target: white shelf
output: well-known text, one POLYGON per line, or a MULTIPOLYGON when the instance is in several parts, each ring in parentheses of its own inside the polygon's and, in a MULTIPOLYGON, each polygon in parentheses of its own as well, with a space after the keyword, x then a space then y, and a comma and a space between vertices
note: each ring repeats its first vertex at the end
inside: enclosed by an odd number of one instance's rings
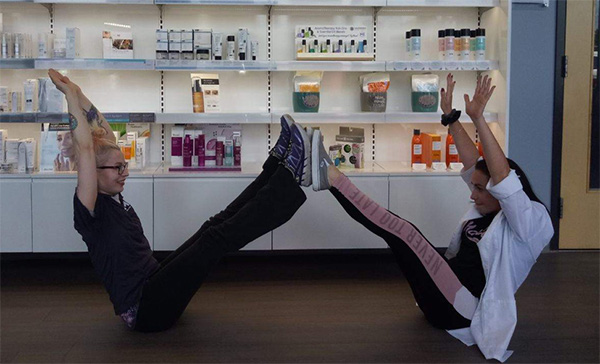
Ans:
MULTIPOLYGON (((415 123, 440 123, 442 112, 390 112, 385 114, 385 123, 406 123, 410 124, 415 123)), ((498 113, 491 113, 485 112, 484 116, 487 122, 489 123, 498 121, 498 113)), ((462 123, 472 123, 470 117, 463 111, 460 118, 462 123)))
POLYGON ((154 4, 176 4, 199 5, 238 5, 247 6, 251 5, 262 6, 294 6, 298 7, 305 6, 320 6, 343 7, 381 7, 386 6, 386 0, 303 0, 305 1, 299 0, 156 0, 154 4))
POLYGON ((33 69, 34 67, 34 59, 0 59, 0 69, 33 69))
POLYGON ((273 70, 278 71, 314 70, 323 71, 342 71, 346 72, 359 71, 385 71, 387 65, 382 61, 278 61, 273 63, 273 70))
POLYGON ((312 124, 362 124, 385 123, 385 113, 371 113, 367 112, 349 113, 296 113, 283 111, 281 112, 272 114, 272 124, 279 124, 281 115, 289 113, 295 121, 299 123, 312 124))
POLYGON ((445 170, 435 170, 429 169, 422 171, 412 170, 409 162, 391 161, 383 162, 379 161, 375 162, 391 177, 402 176, 433 176, 431 177, 440 176, 459 176, 461 171, 455 171, 447 169, 445 170))
POLYGON ((387 0, 386 4, 389 7, 457 7, 494 7, 499 6, 500 0, 387 0))
POLYGON ((207 124, 211 123, 216 124, 269 124, 271 121, 271 114, 267 113, 156 113, 156 123, 169 124, 207 124))
POLYGON ((87 59, 83 58, 81 59, 35 59, 35 69, 46 69, 51 68, 60 69, 83 70, 155 70, 154 60, 136 59, 87 59))
POLYGON ((390 61, 386 62, 386 71, 436 71, 440 70, 455 71, 482 71, 495 70, 499 69, 499 61, 485 60, 483 61, 390 61))
POLYGON ((227 71, 267 71, 271 70, 272 66, 270 61, 231 61, 223 60, 219 61, 185 60, 155 60, 155 70, 171 70, 175 71, 204 70, 227 71))
POLYGON ((272 5, 272 0, 155 0, 155 4, 159 5, 164 4, 172 4, 195 5, 243 5, 247 6, 252 5, 263 6, 272 5))
POLYGON ((33 0, 33 2, 38 3, 44 3, 65 4, 154 4, 154 0, 33 0))
MULTIPOLYGON (((0 113, 0 122, 15 123, 68 123, 68 113, 44 113, 36 112, 34 113, 0 113)), ((156 118, 154 113, 118 113, 108 112, 103 114, 106 120, 110 123, 151 123, 155 122, 156 118)))

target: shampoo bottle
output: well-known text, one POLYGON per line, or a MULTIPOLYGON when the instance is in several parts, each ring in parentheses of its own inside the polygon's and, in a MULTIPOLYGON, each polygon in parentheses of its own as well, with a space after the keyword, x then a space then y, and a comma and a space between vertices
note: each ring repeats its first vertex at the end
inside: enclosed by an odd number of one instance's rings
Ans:
POLYGON ((241 136, 240 132, 234 132, 233 137, 233 142, 234 144, 233 149, 233 153, 234 163, 233 161, 234 166, 241 166, 241 136))
POLYGON ((223 166, 224 152, 224 145, 225 137, 219 136, 217 139, 215 149, 215 153, 216 165, 219 166, 223 166))
POLYGON ((201 130, 200 133, 196 135, 196 151, 198 158, 198 166, 202 167, 205 166, 205 135, 204 135, 201 130))
POLYGON ((451 163, 456 163, 460 162, 460 161, 457 149, 453 139, 453 137, 449 132, 446 139, 445 153, 446 157, 446 164, 448 168, 450 164, 451 163))
POLYGON ((224 144, 225 152, 224 165, 227 166, 233 166, 234 164, 234 148, 233 141, 231 140, 225 140, 224 144))
POLYGON ((183 166, 186 167, 191 167, 192 163, 193 146, 192 139, 190 135, 191 134, 186 133, 186 134, 183 141, 183 166))
POLYGON ((423 158, 422 154, 423 150, 423 146, 421 137, 420 133, 420 129, 414 129, 413 134, 413 136, 411 144, 411 164, 418 163, 423 163, 423 158))

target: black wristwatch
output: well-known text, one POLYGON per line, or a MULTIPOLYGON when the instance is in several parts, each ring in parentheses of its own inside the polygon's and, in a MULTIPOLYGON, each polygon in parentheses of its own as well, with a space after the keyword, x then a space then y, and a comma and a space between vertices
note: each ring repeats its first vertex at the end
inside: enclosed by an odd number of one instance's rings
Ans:
POLYGON ((441 118, 441 122, 443 126, 447 126, 453 123, 458 120, 461 114, 461 110, 452 109, 452 111, 448 114, 443 114, 441 118))

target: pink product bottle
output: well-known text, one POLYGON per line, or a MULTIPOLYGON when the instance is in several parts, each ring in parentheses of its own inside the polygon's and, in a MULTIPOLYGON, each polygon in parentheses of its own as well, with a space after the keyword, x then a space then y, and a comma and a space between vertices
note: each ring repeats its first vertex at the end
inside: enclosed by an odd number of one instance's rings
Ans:
POLYGON ((192 163, 193 145, 191 136, 187 133, 183 141, 183 166, 186 167, 191 167, 192 163))
POLYGON ((233 138, 234 146, 233 154, 234 156, 234 166, 240 166, 241 164, 241 136, 239 132, 234 132, 233 138))
POLYGON ((215 151, 216 165, 219 166, 223 166, 224 152, 224 145, 225 137, 218 137, 216 142, 215 151))
POLYGON ((174 166, 182 166, 183 164, 182 158, 183 146, 183 135, 184 131, 183 126, 173 126, 172 130, 171 141, 171 164, 174 166))
POLYGON ((196 146, 195 150, 195 154, 197 155, 198 162, 198 166, 205 166, 205 135, 203 134, 199 134, 197 135, 196 136, 196 141, 195 146, 196 146))

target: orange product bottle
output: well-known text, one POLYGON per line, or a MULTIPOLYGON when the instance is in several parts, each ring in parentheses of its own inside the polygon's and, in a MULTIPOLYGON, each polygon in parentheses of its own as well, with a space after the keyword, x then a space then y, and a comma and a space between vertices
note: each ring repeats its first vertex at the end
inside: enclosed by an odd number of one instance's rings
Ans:
POLYGON ((192 90, 193 104, 193 112, 196 113, 203 113, 205 112, 204 105, 204 98, 199 79, 195 79, 194 86, 192 90))
POLYGON ((480 141, 477 141, 476 144, 476 146, 480 156, 485 158, 484 156, 483 147, 480 141))
POLYGON ((449 132, 446 139, 446 163, 447 167, 452 163, 459 163, 460 161, 458 151, 454 142, 453 137, 449 132))
POLYGON ((432 162, 441 162, 441 148, 442 150, 441 143, 441 136, 437 134, 433 134, 431 135, 432 143, 432 162))
POLYGON ((411 144, 411 164, 418 163, 423 163, 423 146, 420 131, 420 129, 414 129, 413 134, 413 136, 411 144))

